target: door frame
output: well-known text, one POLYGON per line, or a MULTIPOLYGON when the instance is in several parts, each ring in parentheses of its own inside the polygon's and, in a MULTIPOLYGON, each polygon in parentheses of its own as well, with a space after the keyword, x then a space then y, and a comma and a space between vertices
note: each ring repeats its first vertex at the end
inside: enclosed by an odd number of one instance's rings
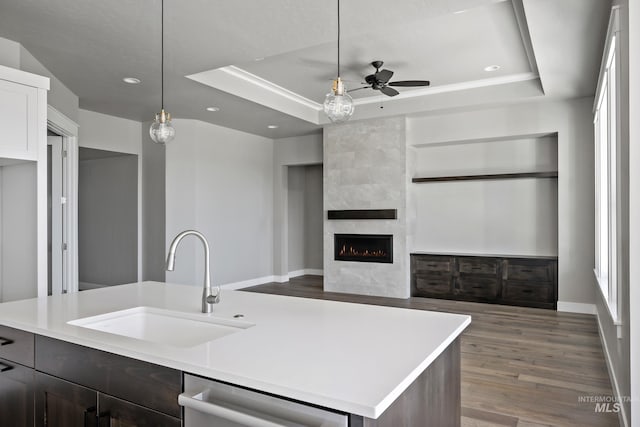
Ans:
MULTIPOLYGON (((66 198, 66 213, 62 219, 67 248, 66 254, 63 258, 63 270, 66 283, 63 283, 63 292, 78 292, 78 175, 78 139, 79 125, 50 105, 47 105, 47 128, 61 136, 63 140, 63 147, 66 147, 66 167, 63 173, 63 192, 66 198)), ((44 290, 40 287, 38 291, 38 297, 47 296, 47 288, 45 285, 44 290)))

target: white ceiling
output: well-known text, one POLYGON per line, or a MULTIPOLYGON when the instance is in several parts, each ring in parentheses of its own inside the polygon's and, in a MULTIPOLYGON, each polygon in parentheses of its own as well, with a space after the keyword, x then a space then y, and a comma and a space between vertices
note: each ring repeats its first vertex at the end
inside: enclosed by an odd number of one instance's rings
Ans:
MULTIPOLYGON (((427 113, 444 109, 469 108, 536 97, 572 98, 594 94, 611 0, 400 0, 393 2, 378 0, 343 0, 342 4, 342 74, 349 88, 359 87, 365 75, 372 73, 371 60, 385 60, 385 67, 395 72, 393 80, 427 79, 433 84, 428 88, 400 88, 401 94, 391 99, 369 89, 352 92, 357 104, 354 120, 385 115, 427 113), (501 69, 489 74, 483 68, 496 63, 501 69)), ((197 119, 273 138, 316 132, 326 121, 319 109, 336 73, 336 2, 311 0, 165 0, 165 107, 175 117, 197 119), (205 107, 214 105, 222 109, 216 113, 206 112, 205 107), (267 129, 268 124, 280 125, 276 130, 267 129)), ((80 98, 80 107, 140 121, 150 120, 160 105, 160 0, 0 0, 0 36, 20 42, 80 98), (126 75, 142 79, 141 85, 129 86, 121 81, 126 75)))

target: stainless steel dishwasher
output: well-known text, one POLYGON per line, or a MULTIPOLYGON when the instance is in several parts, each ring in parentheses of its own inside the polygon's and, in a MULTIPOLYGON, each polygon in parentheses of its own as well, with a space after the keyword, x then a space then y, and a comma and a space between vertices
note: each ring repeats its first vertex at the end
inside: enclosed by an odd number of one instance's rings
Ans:
POLYGON ((241 426, 262 427, 289 427, 300 426, 323 427, 348 427, 347 415, 279 398, 188 374, 184 374, 184 392, 179 395, 178 400, 179 404, 184 407, 184 427, 237 427, 241 426))

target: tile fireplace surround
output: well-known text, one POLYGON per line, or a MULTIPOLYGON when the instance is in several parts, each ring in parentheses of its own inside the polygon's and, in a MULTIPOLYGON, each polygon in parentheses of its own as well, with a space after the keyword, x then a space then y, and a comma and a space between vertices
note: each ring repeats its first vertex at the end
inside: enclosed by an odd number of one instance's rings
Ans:
POLYGON ((326 291, 401 298, 408 298, 410 294, 409 281, 407 227, 407 190, 410 179, 407 161, 405 118, 386 118, 376 120, 364 121, 324 127, 324 160, 323 164, 324 210, 397 209, 397 219, 329 220, 325 212, 323 241, 324 255, 324 287, 326 291), (334 260, 334 234, 393 234, 393 263, 372 263, 334 260))

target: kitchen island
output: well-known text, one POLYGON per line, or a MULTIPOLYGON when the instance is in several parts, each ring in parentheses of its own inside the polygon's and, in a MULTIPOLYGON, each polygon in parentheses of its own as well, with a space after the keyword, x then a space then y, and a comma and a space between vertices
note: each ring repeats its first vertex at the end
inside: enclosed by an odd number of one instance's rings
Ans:
MULTIPOLYGON (((457 426, 460 422, 459 336, 470 322, 470 316, 223 290, 220 304, 216 305, 212 314, 200 314, 202 288, 153 282, 143 282, 69 294, 0 304, 0 331, 34 334, 35 361, 32 366, 37 376, 43 371, 59 377, 58 371, 74 376, 70 381, 87 386, 73 367, 73 363, 86 364, 86 360, 103 358, 105 354, 115 355, 120 365, 130 359, 167 369, 167 377, 187 373, 349 415, 349 425, 427 425, 422 417, 431 412, 437 422, 447 419, 446 425, 457 426), (89 328, 77 320, 138 307, 185 313, 192 319, 209 318, 237 326, 237 331, 209 341, 189 341, 191 331, 165 326, 166 339, 145 340, 89 328), (70 346, 79 354, 87 354, 71 363, 64 346, 70 346), (397 416, 406 417, 399 424, 397 416)), ((171 409, 164 412, 179 419, 181 412, 171 409)), ((109 391, 92 385, 99 392, 109 395, 109 391)), ((151 377, 164 382, 162 373, 151 377)), ((0 358, 6 358, 1 351, 12 344, 0 347, 0 358)), ((96 381, 110 386, 112 381, 96 381)), ((150 404, 151 409, 163 411, 150 404)))

